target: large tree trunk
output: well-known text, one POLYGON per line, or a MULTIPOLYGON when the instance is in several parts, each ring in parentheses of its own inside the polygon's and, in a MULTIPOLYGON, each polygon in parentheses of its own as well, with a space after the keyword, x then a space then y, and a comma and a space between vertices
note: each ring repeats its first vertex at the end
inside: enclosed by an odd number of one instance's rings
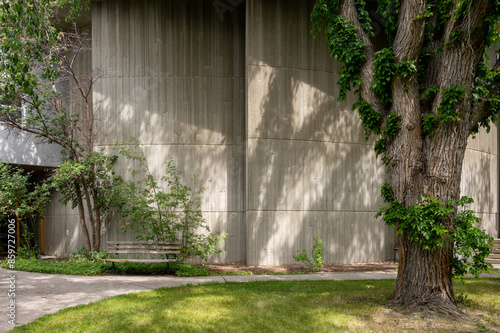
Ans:
POLYGON ((394 302, 410 307, 420 307, 427 308, 434 311, 454 315, 461 314, 455 303, 450 272, 449 264, 452 257, 452 244, 448 240, 443 247, 438 247, 431 250, 423 250, 420 244, 409 239, 408 235, 405 233, 399 236, 399 251, 400 255, 397 286, 394 302))
MULTIPOLYGON (((396 200, 407 208, 421 203, 420 196, 435 197, 442 201, 449 200, 458 200, 460 195, 460 177, 467 139, 466 130, 457 128, 456 123, 441 127, 431 138, 423 138, 420 122, 421 115, 418 100, 418 86, 410 79, 396 78, 393 85, 394 99, 393 107, 402 115, 400 132, 390 145, 387 154, 391 163, 388 168, 391 186, 396 200)), ((431 310, 453 315, 462 314, 456 305, 452 285, 450 264, 453 254, 453 244, 447 240, 444 245, 430 250, 424 250, 418 242, 411 241, 406 231, 398 237, 399 249, 399 265, 397 287, 394 301, 407 307, 427 308, 431 310)), ((448 232, 454 230, 456 216, 452 215, 444 222, 448 232)))

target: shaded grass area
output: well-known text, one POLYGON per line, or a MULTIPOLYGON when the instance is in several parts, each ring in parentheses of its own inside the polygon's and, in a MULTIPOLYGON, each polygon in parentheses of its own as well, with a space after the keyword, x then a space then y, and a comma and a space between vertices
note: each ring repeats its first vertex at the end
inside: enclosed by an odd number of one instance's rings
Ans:
POLYGON ((406 314, 400 309, 387 307, 386 302, 392 297, 395 287, 395 280, 337 281, 278 281, 239 283, 211 284, 160 289, 136 294, 123 295, 87 305, 64 310, 52 315, 45 316, 30 324, 15 328, 13 332, 291 332, 357 332, 446 331, 467 332, 488 329, 495 331, 500 329, 500 279, 466 279, 464 284, 456 283, 455 291, 464 301, 460 308, 470 315, 471 320, 460 322, 441 317, 406 314))

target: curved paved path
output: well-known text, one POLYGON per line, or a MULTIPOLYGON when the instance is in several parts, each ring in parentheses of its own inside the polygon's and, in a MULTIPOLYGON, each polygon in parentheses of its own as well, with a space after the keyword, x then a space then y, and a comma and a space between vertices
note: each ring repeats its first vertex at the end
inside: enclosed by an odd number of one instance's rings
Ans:
MULTIPOLYGON (((165 287, 173 287, 190 284, 194 285, 204 283, 213 282, 218 283, 231 282, 301 280, 305 281, 320 280, 354 280, 377 279, 396 279, 396 273, 372 271, 368 272, 353 272, 321 273, 305 275, 232 276, 192 277, 160 276, 124 276, 118 275, 96 276, 79 276, 31 273, 19 271, 15 272, 0 268, 0 332, 6 332, 14 327, 8 323, 9 308, 10 302, 15 299, 15 325, 22 325, 46 314, 54 313, 62 309, 82 304, 86 304, 117 295, 145 291, 165 287), (8 296, 12 286, 15 288, 15 298, 8 296), (15 277, 15 283, 11 286, 11 277, 15 277)), ((500 274, 492 276, 500 279, 500 274)))
POLYGON ((371 279, 395 279, 397 273, 371 272, 320 273, 312 275, 281 275, 259 276, 235 276, 187 277, 165 276, 124 276, 118 275, 96 276, 81 276, 32 273, 19 271, 15 272, 0 268, 0 332, 5 332, 13 328, 8 319, 10 301, 15 299, 15 325, 22 325, 46 314, 54 313, 62 309, 82 304, 86 304, 110 297, 128 293, 140 292, 163 287, 173 287, 190 284, 194 285, 211 282, 221 283, 228 282, 241 282, 265 280, 338 280, 371 279), (15 277, 15 298, 9 296, 11 275, 15 277))

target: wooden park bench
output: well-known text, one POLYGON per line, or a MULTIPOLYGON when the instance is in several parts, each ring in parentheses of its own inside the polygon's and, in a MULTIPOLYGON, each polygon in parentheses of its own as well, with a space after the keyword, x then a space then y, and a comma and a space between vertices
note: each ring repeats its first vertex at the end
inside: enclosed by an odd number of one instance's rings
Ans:
POLYGON ((177 258, 180 253, 181 247, 182 247, 181 242, 163 242, 141 241, 109 241, 105 244, 109 254, 114 254, 116 258, 102 259, 105 262, 112 262, 113 266, 113 275, 115 272, 114 262, 130 262, 153 263, 162 263, 179 262, 177 258), (134 255, 134 257, 144 257, 142 258, 118 258, 122 255, 134 255), (154 259, 152 258, 144 258, 147 255, 151 255, 162 256, 163 258, 154 259))

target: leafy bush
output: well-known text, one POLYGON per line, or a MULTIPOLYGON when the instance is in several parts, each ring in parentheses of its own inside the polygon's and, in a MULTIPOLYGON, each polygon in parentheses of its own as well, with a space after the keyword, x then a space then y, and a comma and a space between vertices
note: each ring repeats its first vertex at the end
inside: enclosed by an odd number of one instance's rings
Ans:
POLYGON ((69 260, 73 262, 89 261, 92 262, 100 262, 102 258, 103 259, 110 258, 110 254, 105 249, 103 252, 99 252, 95 251, 90 252, 86 250, 85 246, 82 246, 71 253, 69 257, 69 260))
MULTIPOLYGON (((123 231, 134 230, 138 233, 137 239, 147 241, 170 242, 179 240, 182 244, 180 259, 185 259, 191 256, 197 256, 207 260, 210 254, 224 252, 216 247, 226 236, 219 233, 212 233, 201 213, 201 196, 204 189, 194 190, 189 186, 182 183, 180 179, 182 172, 177 169, 172 159, 167 160, 165 164, 166 168, 164 176, 159 180, 152 175, 143 152, 139 148, 137 140, 131 139, 134 149, 125 144, 118 145, 118 149, 121 154, 140 165, 140 169, 129 169, 132 175, 144 174, 143 178, 136 181, 123 181, 117 192, 117 201, 124 217, 128 217, 130 221, 123 227, 123 231), (166 183, 167 191, 160 183, 166 183)), ((191 181, 194 187, 199 187, 199 180, 194 176, 191 181)))
POLYGON ((211 273, 207 268, 203 267, 198 267, 180 263, 175 265, 175 273, 177 276, 184 277, 206 276, 212 275, 211 274, 211 273))
POLYGON ((380 208, 375 217, 381 217, 390 226, 398 226, 398 235, 407 232, 411 240, 419 243, 425 251, 438 247, 442 247, 447 240, 453 242, 453 257, 450 263, 451 267, 451 276, 456 277, 462 277, 468 273, 472 274, 476 277, 482 272, 493 266, 484 260, 489 255, 493 238, 486 234, 484 230, 479 229, 481 221, 468 207, 474 200, 465 196, 458 200, 448 200, 443 203, 434 197, 421 197, 421 204, 416 205, 406 208, 394 199, 392 191, 386 182, 382 188, 382 196, 389 205, 380 208), (445 222, 457 211, 457 207, 461 209, 457 214, 455 228, 450 228, 445 222))
POLYGON ((35 229, 36 222, 40 215, 45 211, 45 207, 50 203, 51 187, 50 182, 38 182, 32 173, 23 171, 23 169, 6 164, 0 162, 0 211, 2 215, 11 216, 15 216, 19 224, 20 230, 18 230, 20 237, 17 241, 21 251, 20 255, 27 258, 38 255, 35 234, 35 229))
POLYGON ((324 267, 324 260, 323 258, 324 254, 323 243, 321 237, 315 237, 313 247, 311 251, 311 259, 308 255, 306 250, 304 249, 301 251, 297 249, 297 255, 293 256, 296 261, 306 263, 311 265, 313 270, 317 272, 324 267))
POLYGON ((25 259, 36 258, 37 258, 40 252, 41 251, 37 248, 36 247, 20 246, 17 251, 17 258, 25 259))

